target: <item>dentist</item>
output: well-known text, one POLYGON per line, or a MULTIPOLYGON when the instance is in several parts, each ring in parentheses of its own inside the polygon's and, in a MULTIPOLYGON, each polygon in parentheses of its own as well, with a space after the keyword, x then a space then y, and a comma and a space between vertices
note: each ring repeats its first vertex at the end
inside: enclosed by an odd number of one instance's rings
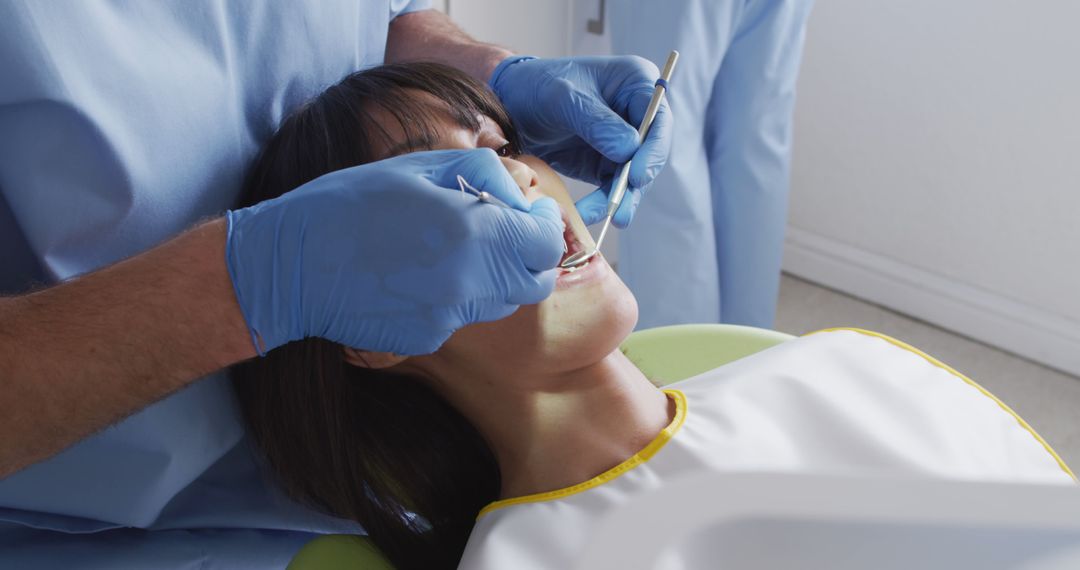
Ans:
MULTIPOLYGON (((471 39, 423 0, 275 2, 188 2, 0 3, 0 299, 0 568, 281 568, 315 534, 362 530, 286 500, 264 475, 245 435, 223 367, 313 335, 365 349, 413 354, 432 352, 462 325, 503 317, 550 294, 562 245, 560 212, 550 199, 528 205, 492 151, 430 151, 334 172, 274 201, 227 212, 240 188, 245 167, 282 118, 296 105, 351 71, 386 61, 426 59, 451 64, 489 82, 521 129, 526 151, 539 155, 564 173, 603 186, 618 164, 635 157, 630 186, 638 198, 667 161, 672 125, 666 106, 640 147, 634 130, 650 98, 657 69, 638 57, 531 59, 471 39), (451 189, 458 174, 518 209, 468 208, 451 189), (424 247, 397 247, 420 232, 432 238, 424 247)), ((599 190, 578 205, 588 223, 601 214, 606 196, 599 190)), ((628 221, 638 200, 628 199, 619 215, 628 221)))

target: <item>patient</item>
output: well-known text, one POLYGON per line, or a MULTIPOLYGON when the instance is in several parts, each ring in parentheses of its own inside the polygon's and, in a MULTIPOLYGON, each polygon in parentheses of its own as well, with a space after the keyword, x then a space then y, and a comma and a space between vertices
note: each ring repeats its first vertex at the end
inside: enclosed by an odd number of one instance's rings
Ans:
MULTIPOLYGON (((399 568, 454 568, 462 558, 473 567, 515 567, 515 556, 555 568, 571 560, 587 527, 605 508, 691 469, 905 472, 931 476, 1071 482, 1070 475, 1034 434, 954 372, 888 339, 853 331, 826 332, 796 340, 660 391, 618 348, 638 317, 635 299, 600 255, 583 268, 560 273, 554 293, 539 305, 524 306, 507 319, 461 328, 434 354, 410 357, 365 351, 314 338, 289 344, 234 368, 235 385, 251 434, 289 494, 330 514, 360 522, 383 553, 399 568)), ((520 154, 513 125, 493 94, 466 75, 435 63, 387 65, 348 76, 285 120, 249 174, 242 206, 270 199, 330 171, 419 150, 487 148, 496 153, 528 199, 552 195, 563 206, 568 255, 592 244, 557 174, 541 160, 520 154)))

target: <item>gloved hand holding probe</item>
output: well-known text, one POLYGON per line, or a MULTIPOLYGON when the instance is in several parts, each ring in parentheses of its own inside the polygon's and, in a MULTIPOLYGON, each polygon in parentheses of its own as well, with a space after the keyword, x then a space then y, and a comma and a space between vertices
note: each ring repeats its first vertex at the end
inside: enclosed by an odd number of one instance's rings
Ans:
POLYGON ((557 204, 548 197, 529 204, 493 151, 481 149, 414 153, 330 173, 275 199, 228 213, 227 265, 244 316, 260 354, 294 340, 315 336, 358 348, 409 355, 432 353, 457 329, 470 323, 500 319, 512 313, 518 305, 536 303, 547 297, 554 287, 555 267, 563 253, 563 224, 557 204), (457 189, 457 175, 514 208, 502 208, 464 198, 457 189))
POLYGON ((632 158, 627 194, 613 218, 615 227, 625 228, 631 221, 642 194, 666 163, 671 148, 672 118, 666 102, 661 104, 645 142, 639 146, 636 127, 642 122, 660 72, 652 62, 636 56, 581 57, 550 59, 513 56, 501 62, 492 74, 489 84, 503 102, 519 130, 525 150, 544 159, 561 173, 600 186, 597 190, 580 200, 576 206, 587 226, 605 218, 608 192, 617 169, 632 158))

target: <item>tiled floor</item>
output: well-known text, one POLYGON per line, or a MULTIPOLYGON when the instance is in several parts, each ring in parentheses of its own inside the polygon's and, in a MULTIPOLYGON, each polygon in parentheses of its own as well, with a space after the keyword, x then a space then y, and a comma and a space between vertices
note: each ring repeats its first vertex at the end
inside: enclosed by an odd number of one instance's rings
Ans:
POLYGON ((877 331, 906 342, 941 360, 980 384, 1010 406, 1034 428, 1076 472, 1080 467, 1080 378, 1073 377, 881 307, 816 285, 785 274, 782 281, 775 329, 794 334, 798 334, 836 326, 847 326, 877 331))

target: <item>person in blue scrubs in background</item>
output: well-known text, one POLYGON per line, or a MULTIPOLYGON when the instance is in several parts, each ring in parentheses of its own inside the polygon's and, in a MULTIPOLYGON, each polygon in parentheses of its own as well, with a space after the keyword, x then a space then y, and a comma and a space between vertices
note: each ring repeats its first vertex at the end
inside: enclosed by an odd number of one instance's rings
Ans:
MULTIPOLYGON (((363 349, 410 354, 430 353, 462 325, 501 318, 550 294, 564 241, 558 207, 549 199, 528 204, 492 150, 430 150, 334 172, 269 202, 231 212, 247 166, 287 112, 352 71, 387 61, 427 59, 451 64, 487 82, 508 108, 530 153, 542 156, 565 174, 603 185, 618 164, 635 157, 631 186, 641 193, 667 160, 673 123, 665 106, 645 143, 638 146, 635 128, 651 95, 657 67, 636 57, 535 59, 472 40, 424 0, 373 0, 116 2, 11 2, 0 3, 0 257, 0 430, 0 568, 282 568, 314 534, 363 530, 290 502, 267 480, 248 441, 223 368, 294 340, 316 336, 363 349), (513 206, 509 209, 459 199, 457 175, 513 206)), ((602 192, 586 198, 585 206, 605 202, 602 192)))
POLYGON ((640 308, 639 328, 682 323, 720 322, 772 328, 776 311, 787 208, 795 88, 812 0, 678 0, 664 1, 612 0, 607 8, 614 53, 636 53, 658 62, 673 48, 682 53, 668 98, 678 116, 669 166, 657 177, 648 207, 637 211, 632 227, 619 236, 619 274, 636 295, 640 308))

